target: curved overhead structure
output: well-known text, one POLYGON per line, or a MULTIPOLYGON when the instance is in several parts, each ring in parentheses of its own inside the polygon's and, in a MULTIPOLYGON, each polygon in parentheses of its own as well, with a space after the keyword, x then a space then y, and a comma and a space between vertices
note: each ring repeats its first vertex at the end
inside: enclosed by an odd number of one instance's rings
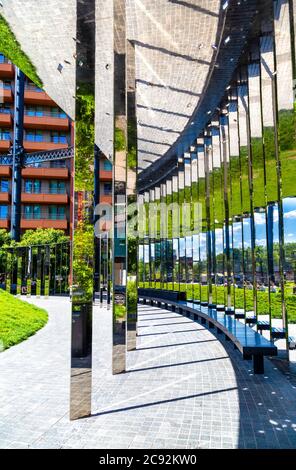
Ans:
POLYGON ((195 143, 196 138, 214 113, 222 97, 240 58, 243 49, 247 41, 258 7, 258 0, 251 0, 247 2, 221 2, 220 21, 217 34, 219 38, 216 42, 216 50, 208 69, 208 73, 204 78, 202 90, 190 117, 187 121, 185 126, 173 142, 167 148, 161 159, 155 158, 153 164, 139 175, 139 188, 143 189, 149 187, 151 183, 161 179, 173 169, 177 161, 178 156, 182 156, 185 152, 190 150, 190 146, 195 143), (228 7, 224 10, 223 5, 228 7))
POLYGON ((128 38, 135 43, 136 62, 138 145, 139 170, 143 170, 156 160, 162 157, 181 135, 200 100, 210 68, 215 56, 220 32, 219 24, 222 9, 220 0, 184 1, 175 0, 152 2, 148 0, 129 0, 127 15, 129 20, 128 38))
POLYGON ((42 81, 46 92, 73 120, 74 117, 75 72, 76 60, 75 56, 76 16, 76 0, 64 0, 60 2, 49 0, 28 1, 24 0, 2 0, 0 8, 0 14, 4 17, 21 48, 36 68, 38 75, 42 81))

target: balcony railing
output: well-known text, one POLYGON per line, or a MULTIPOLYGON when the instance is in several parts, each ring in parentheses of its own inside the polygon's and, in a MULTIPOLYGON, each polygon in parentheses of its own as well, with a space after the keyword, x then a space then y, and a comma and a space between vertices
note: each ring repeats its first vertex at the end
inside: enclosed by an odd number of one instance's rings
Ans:
POLYGON ((0 114, 12 114, 11 109, 9 108, 1 108, 0 106, 0 114))
POLYGON ((67 119, 67 115, 63 112, 58 112, 40 111, 33 111, 25 110, 25 115, 31 117, 49 117, 56 118, 67 119))
POLYGON ((28 190, 25 188, 24 187, 22 192, 26 194, 66 194, 66 189, 52 188, 45 190, 44 191, 42 187, 41 188, 40 190, 33 191, 35 190, 28 190))
POLYGON ((23 219, 28 220, 65 220, 67 219, 65 214, 42 214, 44 213, 39 214, 27 213, 23 213, 22 216, 23 219))
POLYGON ((11 62, 8 58, 1 54, 0 57, 0 64, 5 64, 3 63, 11 64, 11 62))
POLYGON ((44 92, 44 90, 40 88, 33 84, 28 83, 25 85, 25 89, 29 91, 40 92, 44 92))
POLYGON ((42 143, 43 143, 64 144, 68 144, 68 143, 67 139, 63 138, 58 138, 48 139, 43 136, 34 136, 26 135, 24 140, 27 142, 42 143))
POLYGON ((0 140, 10 141, 11 139, 11 135, 7 133, 0 133, 0 140))

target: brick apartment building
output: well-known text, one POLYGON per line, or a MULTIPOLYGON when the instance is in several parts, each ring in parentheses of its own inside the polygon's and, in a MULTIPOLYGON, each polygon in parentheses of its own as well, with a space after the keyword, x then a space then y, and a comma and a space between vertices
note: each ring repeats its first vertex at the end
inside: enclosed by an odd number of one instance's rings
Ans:
MULTIPOLYGON (((72 181, 71 160, 62 160, 35 164, 22 169, 22 191, 21 200, 22 204, 21 233, 28 229, 45 228, 63 229, 66 233, 71 233, 71 226, 72 204, 71 193, 72 181)), ((70 119, 47 94, 26 78, 25 89, 24 132, 23 146, 26 153, 66 148, 73 145, 73 123, 70 119)), ((12 144, 13 134, 14 90, 15 66, 0 52, 0 93, 3 97, 0 104, 0 154, 7 154, 12 144)), ((10 166, 0 165, 0 228, 10 230, 11 196, 12 174, 10 166)), ((100 197, 102 202, 111 202, 112 168, 107 160, 102 159, 100 166, 100 197)))

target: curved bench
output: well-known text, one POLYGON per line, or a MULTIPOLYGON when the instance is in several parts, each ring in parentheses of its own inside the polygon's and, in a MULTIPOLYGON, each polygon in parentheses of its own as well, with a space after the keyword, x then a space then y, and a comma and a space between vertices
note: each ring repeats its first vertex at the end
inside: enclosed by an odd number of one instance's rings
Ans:
POLYGON ((155 304, 159 307, 174 311, 187 316, 200 323, 206 325, 209 329, 216 328, 218 334, 224 334, 226 340, 232 341, 234 345, 243 355, 243 359, 248 360, 253 359, 253 366, 254 374, 264 374, 264 356, 277 356, 277 347, 270 341, 244 323, 240 322, 231 315, 216 310, 216 309, 204 307, 185 300, 175 300, 175 294, 180 294, 175 292, 171 292, 171 299, 166 290, 165 298, 162 298, 162 291, 155 292, 158 296, 154 295, 146 289, 139 289, 138 295, 139 301, 144 303, 148 300, 152 306, 155 304))

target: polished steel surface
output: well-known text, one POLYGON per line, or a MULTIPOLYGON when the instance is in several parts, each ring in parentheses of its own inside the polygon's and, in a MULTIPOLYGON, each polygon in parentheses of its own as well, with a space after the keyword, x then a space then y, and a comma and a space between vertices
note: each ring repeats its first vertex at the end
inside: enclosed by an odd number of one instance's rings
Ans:
POLYGON ((127 294, 127 211, 126 203, 127 191, 127 120, 126 97, 126 30, 125 3, 120 0, 114 0, 113 6, 114 10, 114 111, 114 133, 115 137, 114 148, 113 171, 113 252, 112 286, 113 290, 112 297, 113 319, 113 343, 112 366, 113 374, 123 373, 126 369, 126 364, 127 294))
MULTIPOLYGON (((77 177, 75 181, 75 196, 78 196, 78 190, 83 197, 74 197, 78 202, 75 207, 74 220, 75 227, 74 232, 72 259, 72 320, 71 343, 71 375, 70 398, 70 419, 72 420, 91 415, 92 352, 92 317, 94 258, 94 243, 93 226, 89 211, 92 204, 91 197, 86 187, 82 188, 77 177)), ((94 101, 95 75, 95 0, 87 0, 82 3, 77 1, 76 61, 76 123, 75 130, 76 134, 75 167, 79 168, 81 156, 80 142, 91 137, 83 134, 91 129, 83 130, 82 123, 87 118, 84 100, 94 101)), ((94 153, 89 157, 88 162, 91 167, 94 163, 94 153)), ((92 147, 94 152, 94 134, 93 135, 92 147)))
POLYGON ((138 287, 137 278, 138 229, 137 214, 137 178, 138 166, 137 159, 138 155, 137 144, 136 96, 135 67, 135 47, 133 42, 126 40, 126 63, 127 69, 126 74, 127 84, 126 82, 127 94, 127 162, 126 169, 127 173, 126 177, 127 185, 127 282, 126 306, 127 312, 127 350, 130 351, 136 349, 137 324, 137 291, 138 287))

